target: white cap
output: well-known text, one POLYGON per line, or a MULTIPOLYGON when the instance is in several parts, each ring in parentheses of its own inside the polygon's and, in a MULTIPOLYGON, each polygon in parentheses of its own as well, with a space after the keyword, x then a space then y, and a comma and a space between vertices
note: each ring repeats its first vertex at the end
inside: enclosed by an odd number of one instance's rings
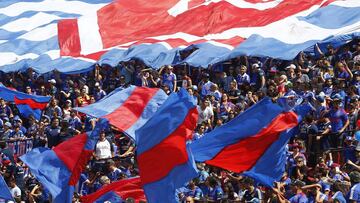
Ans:
POLYGON ((54 79, 50 79, 52 80, 48 80, 49 83, 56 84, 56 80, 54 79))
POLYGON ((293 64, 292 64, 288 66, 287 65, 286 69, 296 69, 296 66, 293 64))

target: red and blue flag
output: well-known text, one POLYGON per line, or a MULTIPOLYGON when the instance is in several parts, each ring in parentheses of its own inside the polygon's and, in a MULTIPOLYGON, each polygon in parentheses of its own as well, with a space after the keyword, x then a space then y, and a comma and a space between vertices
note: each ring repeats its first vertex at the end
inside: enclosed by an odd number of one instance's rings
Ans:
POLYGON ((116 127, 125 133, 133 139, 135 139, 135 131, 144 125, 154 114, 164 102, 168 97, 164 91, 158 88, 151 88, 143 87, 131 86, 125 89, 119 88, 110 93, 110 94, 101 100, 93 104, 86 106, 87 107, 75 108, 75 109, 85 114, 93 116, 97 118, 106 118, 110 124, 116 127))
POLYGON ((293 128, 297 126, 303 116, 307 111, 302 108, 297 113, 293 111, 285 111, 282 107, 277 104, 272 102, 270 98, 266 98, 261 101, 228 123, 213 130, 202 138, 191 143, 190 147, 196 161, 205 163, 239 173, 243 173, 253 178, 263 184, 272 187, 273 181, 280 179, 285 169, 285 147, 290 138, 293 134, 294 130, 293 128))
POLYGON ((356 0, 223 0, 125 0, 118 1, 106 0, 64 0, 60 1, 42 0, 27 0, 25 1, 0 1, 0 59, 0 70, 4 72, 21 71, 31 68, 37 73, 42 74, 56 70, 63 73, 73 74, 92 70, 94 64, 117 66, 119 62, 134 59, 142 60, 147 66, 158 69, 164 65, 188 64, 194 67, 207 67, 242 55, 292 60, 302 51, 312 54, 316 54, 317 46, 324 54, 329 43, 336 48, 360 36, 359 22, 360 18, 360 1, 356 0), (179 52, 188 49, 196 49, 189 56, 181 58, 179 52))
POLYGON ((104 119, 100 119, 93 131, 76 136, 60 144, 52 149, 46 148, 36 148, 19 158, 29 167, 31 172, 42 184, 51 193, 54 203, 68 203, 72 202, 74 187, 77 183, 81 173, 92 155, 100 133, 107 125, 107 121, 104 119))
POLYGON ((38 120, 40 120, 42 111, 43 110, 47 107, 48 102, 50 101, 51 97, 45 96, 30 95, 10 89, 0 84, 0 98, 2 98, 6 101, 10 102, 14 102, 22 115, 26 117, 32 115, 38 120))
POLYGON ((141 181, 139 177, 134 177, 136 178, 133 178, 117 181, 103 187, 97 191, 81 198, 82 203, 92 203, 115 202, 122 202, 126 200, 127 198, 131 198, 135 200, 136 203, 140 201, 144 201, 146 200, 144 192, 142 188, 141 181))
POLYGON ((181 89, 178 93, 172 93, 160 108, 143 127, 136 131, 137 151, 137 159, 141 179, 148 203, 163 202, 176 202, 175 197, 175 190, 191 179, 197 176, 197 170, 190 150, 186 144, 186 138, 192 134, 197 122, 198 114, 194 101, 185 89, 181 89))

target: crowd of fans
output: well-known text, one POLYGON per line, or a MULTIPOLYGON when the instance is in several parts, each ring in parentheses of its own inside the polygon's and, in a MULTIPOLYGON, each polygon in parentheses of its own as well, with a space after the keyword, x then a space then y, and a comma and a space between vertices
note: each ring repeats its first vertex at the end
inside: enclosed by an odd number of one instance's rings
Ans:
MULTIPOLYGON (((13 159, 6 143, 17 140, 33 139, 33 147, 47 147, 51 148, 76 135, 93 129, 97 119, 77 112, 71 108, 84 106, 97 102, 116 88, 125 88, 131 85, 162 88, 167 94, 185 87, 198 103, 199 120, 196 130, 190 140, 202 139, 211 130, 226 123, 266 96, 270 97, 275 102, 281 97, 290 102, 307 102, 312 105, 313 109, 299 126, 300 132, 288 143, 286 171, 280 181, 275 183, 273 188, 264 187, 250 178, 201 163, 197 164, 199 176, 178 191, 177 197, 180 202, 280 202, 302 203, 313 202, 360 202, 360 145, 357 145, 359 137, 356 133, 360 128, 359 120, 360 94, 360 40, 354 40, 342 47, 336 49, 329 44, 326 51, 318 56, 312 56, 301 53, 292 61, 285 61, 266 58, 240 57, 204 69, 182 65, 173 67, 165 66, 158 70, 149 69, 141 61, 133 60, 119 63, 118 67, 98 66, 89 73, 67 75, 56 72, 40 75, 30 69, 24 72, 0 73, 1 81, 6 87, 31 94, 52 96, 52 98, 40 121, 31 116, 27 118, 20 115, 15 105, 0 98, 0 123, 1 171, 16 201, 35 202, 49 202, 51 198, 47 190, 33 177, 28 169, 15 154, 13 159)), ((89 194, 114 181, 138 175, 134 154, 135 146, 133 141, 112 126, 101 134, 92 159, 77 184, 74 201, 78 201, 79 197, 89 194)), ((183 58, 190 53, 182 53, 183 58)))

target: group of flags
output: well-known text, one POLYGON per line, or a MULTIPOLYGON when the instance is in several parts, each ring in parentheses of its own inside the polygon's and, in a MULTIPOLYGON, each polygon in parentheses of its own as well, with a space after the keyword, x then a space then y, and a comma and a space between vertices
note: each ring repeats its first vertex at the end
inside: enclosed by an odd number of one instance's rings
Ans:
POLYGON ((105 186, 98 191, 82 198, 84 202, 101 202, 120 199, 124 200, 130 197, 136 200, 146 200, 150 203, 155 202, 176 202, 175 194, 176 190, 192 179, 198 176, 196 162, 204 163, 251 177, 261 184, 272 187, 274 181, 278 181, 284 172, 286 159, 285 146, 296 131, 299 123, 304 116, 311 108, 306 105, 299 105, 288 111, 269 98, 265 98, 229 122, 213 130, 200 139, 190 143, 186 141, 195 130, 198 117, 196 103, 184 88, 167 96, 161 89, 132 86, 126 89, 116 89, 106 97, 98 102, 82 108, 77 108, 78 111, 87 113, 99 119, 93 131, 78 135, 60 144, 52 149, 44 148, 36 148, 19 158, 30 168, 32 173, 50 192, 54 202, 71 202, 75 186, 79 180, 80 174, 88 163, 96 145, 100 132, 108 128, 109 123, 125 132, 136 144, 136 159, 138 164, 140 177, 118 181, 105 186))

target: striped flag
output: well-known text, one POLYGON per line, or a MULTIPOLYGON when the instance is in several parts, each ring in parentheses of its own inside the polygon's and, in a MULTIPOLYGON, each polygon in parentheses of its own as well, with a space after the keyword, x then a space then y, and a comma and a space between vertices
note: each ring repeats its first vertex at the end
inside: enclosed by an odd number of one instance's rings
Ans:
POLYGON ((187 63, 193 66, 208 67, 209 64, 215 64, 242 55, 268 57, 290 60, 297 56, 299 52, 305 50, 310 53, 315 53, 314 45, 318 43, 321 50, 326 52, 326 44, 333 44, 336 48, 359 36, 360 8, 360 1, 356 0, 199 0, 123 0, 119 1, 101 0, 81 0, 77 1, 69 0, 34 0, 21 2, 11 1, 0 2, 0 44, 1 70, 5 72, 20 70, 31 67, 41 74, 56 69, 61 72, 74 73, 91 70, 93 63, 97 61, 101 64, 117 65, 119 61, 127 61, 131 59, 139 59, 152 68, 158 68, 165 64, 176 64, 187 63), (187 48, 196 49, 191 55, 183 59, 179 59, 179 51, 187 48))
POLYGON ((151 118, 164 102, 168 97, 163 90, 156 88, 151 88, 131 86, 125 89, 119 88, 110 93, 110 94, 101 100, 93 104, 87 106, 73 109, 78 111, 97 118, 104 118, 108 120, 110 124, 116 127, 124 132, 134 140, 136 140, 135 131, 141 127, 151 118))

